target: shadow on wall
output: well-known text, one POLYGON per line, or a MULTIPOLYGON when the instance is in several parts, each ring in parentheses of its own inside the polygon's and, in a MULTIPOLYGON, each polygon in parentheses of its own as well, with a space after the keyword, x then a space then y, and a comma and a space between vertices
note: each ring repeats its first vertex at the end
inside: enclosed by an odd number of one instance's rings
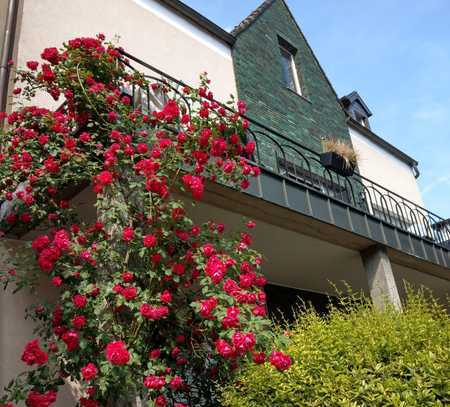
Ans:
MULTIPOLYGON (((25 320, 25 310, 32 305, 54 301, 57 297, 57 290, 49 284, 48 278, 44 276, 38 281, 37 292, 32 294, 26 289, 13 294, 14 287, 10 286, 4 291, 1 285, 0 290, 0 362, 0 395, 4 394, 2 389, 19 373, 26 370, 26 366, 21 360, 21 355, 27 342, 35 338, 33 334, 34 324, 31 320, 25 320)), ((35 255, 24 241, 8 239, 0 239, 0 271, 8 271, 13 267, 12 258, 15 262, 19 273, 23 270, 29 270, 28 265, 35 255)), ((74 406, 76 403, 67 384, 59 392, 55 407, 61 407, 74 406)))
POLYGON ((294 321, 295 311, 303 304, 307 305, 311 304, 320 315, 324 315, 328 313, 329 306, 331 305, 338 306, 338 301, 336 297, 309 291, 300 290, 271 284, 265 286, 265 290, 267 297, 267 305, 269 313, 271 319, 276 321, 285 320, 290 323, 294 321))

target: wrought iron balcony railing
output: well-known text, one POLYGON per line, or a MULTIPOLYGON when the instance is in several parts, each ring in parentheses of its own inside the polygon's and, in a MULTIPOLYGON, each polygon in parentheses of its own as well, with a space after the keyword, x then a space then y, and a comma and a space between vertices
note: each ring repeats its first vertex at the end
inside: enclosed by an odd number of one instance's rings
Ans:
MULTIPOLYGON (((450 222, 415 203, 355 172, 352 176, 344 177, 322 166, 319 153, 287 137, 252 118, 245 116, 249 123, 248 138, 254 141, 256 145, 253 161, 262 168, 303 186, 320 192, 331 198, 342 202, 395 227, 450 250, 450 222)), ((146 73, 146 78, 157 83, 162 83, 181 96, 181 88, 188 85, 124 51, 120 51, 124 57, 124 61, 130 69, 135 70, 133 64, 139 65, 139 71, 146 73)), ((135 87, 128 90, 135 105, 149 111, 162 108, 168 95, 159 93, 150 86, 145 88, 135 87)), ((228 106, 223 105, 224 109, 231 110, 228 106)))

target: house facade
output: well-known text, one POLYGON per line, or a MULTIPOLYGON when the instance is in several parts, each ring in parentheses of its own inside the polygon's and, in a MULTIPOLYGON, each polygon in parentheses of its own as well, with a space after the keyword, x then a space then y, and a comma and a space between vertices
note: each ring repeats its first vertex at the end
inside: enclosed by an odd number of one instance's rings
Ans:
MULTIPOLYGON (((253 161, 260 166, 262 173, 244 194, 213 182, 208 184, 204 202, 192 209, 191 215, 198 221, 213 219, 224 222, 232 230, 238 227, 243 216, 256 219, 255 246, 266 258, 265 274, 270 284, 267 290, 269 308, 289 313, 298 296, 309 300, 321 310, 336 288, 345 290, 347 284, 370 295, 379 305, 387 299, 398 306, 405 295, 404 281, 416 286, 424 285, 443 301, 450 290, 450 223, 426 210, 417 185, 418 165, 416 161, 382 139, 370 129, 370 112, 358 94, 339 98, 284 0, 267 0, 229 34, 178 0, 128 0, 109 2, 105 0, 56 1, 10 0, 1 4, 5 27, 2 34, 2 61, 12 58, 21 67, 30 59, 38 59, 41 50, 76 36, 89 36, 101 31, 109 38, 120 35, 118 44, 128 51, 130 64, 151 77, 168 80, 178 86, 176 79, 195 87, 200 72, 208 71, 216 100, 225 101, 231 93, 248 104, 249 136, 257 145, 253 161), (353 145, 361 156, 355 173, 347 178, 321 165, 322 141, 331 136, 353 145)), ((13 295, 3 291, 0 300, 0 387, 6 385, 13 373, 21 369, 20 351, 32 333, 32 326, 22 319, 24 308, 37 300, 24 292, 13 295)), ((3 268, 8 268, 8 250, 23 251, 36 232, 30 231, 21 235, 9 235, 2 239, 0 262, 3 268)), ((88 219, 93 210, 92 191, 88 188, 73 198, 73 203, 88 219)), ((12 70, 2 67, 2 111, 10 108, 12 70)), ((39 297, 52 298, 53 290, 43 282, 39 292, 39 297)), ((39 94, 33 103, 56 108, 52 101, 39 94)), ((70 394, 58 399, 58 405, 71 405, 70 394)))

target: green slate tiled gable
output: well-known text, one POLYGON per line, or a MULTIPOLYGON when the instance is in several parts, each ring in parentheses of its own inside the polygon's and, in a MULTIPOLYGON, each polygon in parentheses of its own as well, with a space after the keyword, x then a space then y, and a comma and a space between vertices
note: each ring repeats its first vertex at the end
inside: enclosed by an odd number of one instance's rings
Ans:
POLYGON ((283 0, 274 0, 267 2, 242 25, 237 27, 236 40, 233 50, 234 65, 239 98, 247 103, 249 116, 278 131, 290 139, 295 140, 317 151, 321 151, 321 138, 331 136, 350 140, 344 113, 338 102, 337 97, 283 0), (284 86, 282 79, 282 69, 278 35, 297 49, 295 60, 304 98, 284 86))

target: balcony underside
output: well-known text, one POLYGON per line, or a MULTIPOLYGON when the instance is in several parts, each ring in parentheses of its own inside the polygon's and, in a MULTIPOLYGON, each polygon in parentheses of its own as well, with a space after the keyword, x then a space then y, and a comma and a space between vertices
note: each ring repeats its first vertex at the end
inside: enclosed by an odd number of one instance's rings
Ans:
MULTIPOLYGON (((261 176, 253 181, 246 194, 216 183, 207 183, 203 201, 189 210, 191 216, 197 222, 212 220, 225 223, 230 231, 242 229, 242 216, 258 220, 258 225, 254 235, 256 249, 264 255, 266 262, 263 270, 270 283, 278 285, 323 293, 334 294, 334 285, 343 290, 347 283, 354 290, 361 290, 368 293, 368 284, 360 252, 374 245, 386 245, 398 287, 402 292, 405 280, 417 287, 423 285, 430 288, 436 296, 444 299, 450 290, 450 264, 449 251, 427 240, 411 235, 332 198, 263 169, 261 176)), ((95 220, 96 213, 94 205, 95 197, 89 186, 72 199, 72 204, 85 221, 95 220)), ((21 237, 24 241, 31 239, 40 231, 34 230, 21 237)))
POLYGON ((392 263, 450 281, 450 252, 439 245, 435 245, 430 241, 398 229, 353 207, 273 173, 263 170, 261 176, 253 181, 246 194, 214 183, 208 184, 205 200, 209 204, 259 220, 348 249, 359 252, 377 244, 386 246, 392 263))

